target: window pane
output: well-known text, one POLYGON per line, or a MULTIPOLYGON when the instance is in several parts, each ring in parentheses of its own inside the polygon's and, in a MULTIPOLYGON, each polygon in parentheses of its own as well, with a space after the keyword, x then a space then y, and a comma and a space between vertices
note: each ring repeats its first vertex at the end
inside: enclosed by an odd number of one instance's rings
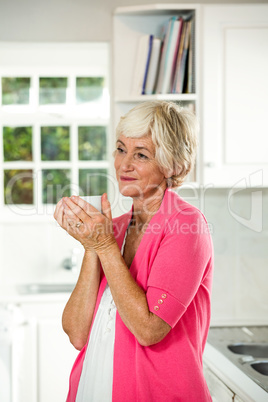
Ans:
POLYGON ((32 161, 32 127, 3 127, 3 141, 4 157, 4 161, 32 161))
POLYGON ((78 128, 78 138, 79 160, 107 160, 106 147, 106 126, 84 126, 78 128))
POLYGON ((4 170, 4 190, 5 204, 33 204, 33 170, 4 170))
POLYGON ((51 126, 47 127, 41 127, 41 157, 42 161, 66 160, 70 160, 70 128, 67 126, 51 126))
POLYGON ((62 104, 66 103, 66 91, 68 80, 66 77, 39 77, 39 102, 41 105, 50 104, 62 104))
POLYGON ((66 196, 70 196, 70 187, 71 183, 70 179, 71 175, 70 170, 64 169, 48 169, 42 171, 42 191, 43 195, 42 197, 43 203, 56 204, 62 197, 66 196))
POLYGON ((80 169, 79 172, 79 186, 81 190, 82 193, 80 195, 90 196, 93 195, 101 195, 105 192, 107 192, 107 169, 80 169))
POLYGON ((30 84, 30 78, 22 77, 18 78, 14 77, 2 77, 2 104, 4 105, 27 104, 29 104, 30 84))
POLYGON ((98 100, 102 97, 103 93, 104 83, 104 77, 77 77, 76 80, 76 99, 77 103, 91 102, 94 101, 98 100))

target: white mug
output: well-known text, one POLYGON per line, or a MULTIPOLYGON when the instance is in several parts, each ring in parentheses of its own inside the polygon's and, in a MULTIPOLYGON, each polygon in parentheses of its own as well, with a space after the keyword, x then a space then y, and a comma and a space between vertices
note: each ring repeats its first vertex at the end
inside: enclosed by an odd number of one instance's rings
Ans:
POLYGON ((101 212, 101 197, 103 196, 80 196, 80 198, 84 200, 90 204, 94 207, 99 211, 101 212))

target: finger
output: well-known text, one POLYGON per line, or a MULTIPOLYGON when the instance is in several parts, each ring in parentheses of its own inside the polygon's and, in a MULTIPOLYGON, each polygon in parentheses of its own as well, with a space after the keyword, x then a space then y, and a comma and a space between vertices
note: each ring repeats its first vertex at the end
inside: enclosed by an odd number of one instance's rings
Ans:
POLYGON ((79 223, 81 223, 81 221, 75 213, 65 204, 64 205, 64 213, 65 219, 67 223, 68 227, 74 227, 79 223))
POLYGON ((60 210, 60 209, 62 206, 62 199, 57 203, 54 213, 54 218, 56 219, 60 210))
POLYGON ((104 216, 110 220, 112 220, 112 217, 111 206, 107 196, 107 193, 104 193, 101 200, 102 204, 102 212, 104 216))
POLYGON ((86 221, 89 217, 89 216, 78 204, 74 202, 74 199, 71 199, 67 197, 65 197, 64 200, 64 210, 68 217, 75 218, 83 222, 86 221))
POLYGON ((66 224, 68 228, 72 228, 74 229, 78 223, 82 223, 81 222, 74 213, 70 210, 68 206, 65 206, 64 208, 63 219, 65 220, 63 220, 66 224))
POLYGON ((67 219, 69 218, 65 215, 67 214, 63 214, 63 224, 65 228, 66 231, 71 235, 73 235, 75 225, 74 221, 67 219))
POLYGON ((63 204, 62 200, 60 200, 57 205, 54 213, 54 218, 61 227, 63 227, 63 212, 64 214, 63 204))

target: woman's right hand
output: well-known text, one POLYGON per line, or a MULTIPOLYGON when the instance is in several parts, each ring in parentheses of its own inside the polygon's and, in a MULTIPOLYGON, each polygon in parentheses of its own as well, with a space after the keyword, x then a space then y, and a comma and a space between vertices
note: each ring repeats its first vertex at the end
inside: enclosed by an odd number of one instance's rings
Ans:
POLYGON ((60 200, 56 206, 54 217, 61 227, 69 234, 83 245, 86 250, 97 252, 106 249, 115 242, 113 233, 111 209, 106 192, 102 197, 101 202, 102 208, 102 212, 100 212, 90 204, 78 196, 66 197, 60 200))
POLYGON ((78 228, 76 231, 76 226, 74 225, 72 226, 72 230, 70 230, 70 226, 67 221, 66 218, 64 210, 64 202, 62 198, 57 204, 56 207, 54 214, 54 218, 61 227, 69 234, 81 243, 80 238, 78 231, 78 228))

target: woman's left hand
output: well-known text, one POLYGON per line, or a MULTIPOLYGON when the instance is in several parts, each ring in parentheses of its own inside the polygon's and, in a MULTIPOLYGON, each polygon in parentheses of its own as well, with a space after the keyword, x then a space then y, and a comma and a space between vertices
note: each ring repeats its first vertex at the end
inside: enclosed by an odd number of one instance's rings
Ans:
POLYGON ((102 197, 101 201, 102 209, 102 213, 78 196, 66 197, 63 198, 63 222, 67 228, 67 232, 76 239, 84 246, 85 250, 89 249, 93 249, 98 253, 105 251, 113 244, 116 243, 113 232, 112 217, 110 204, 107 197, 106 192, 102 197))

